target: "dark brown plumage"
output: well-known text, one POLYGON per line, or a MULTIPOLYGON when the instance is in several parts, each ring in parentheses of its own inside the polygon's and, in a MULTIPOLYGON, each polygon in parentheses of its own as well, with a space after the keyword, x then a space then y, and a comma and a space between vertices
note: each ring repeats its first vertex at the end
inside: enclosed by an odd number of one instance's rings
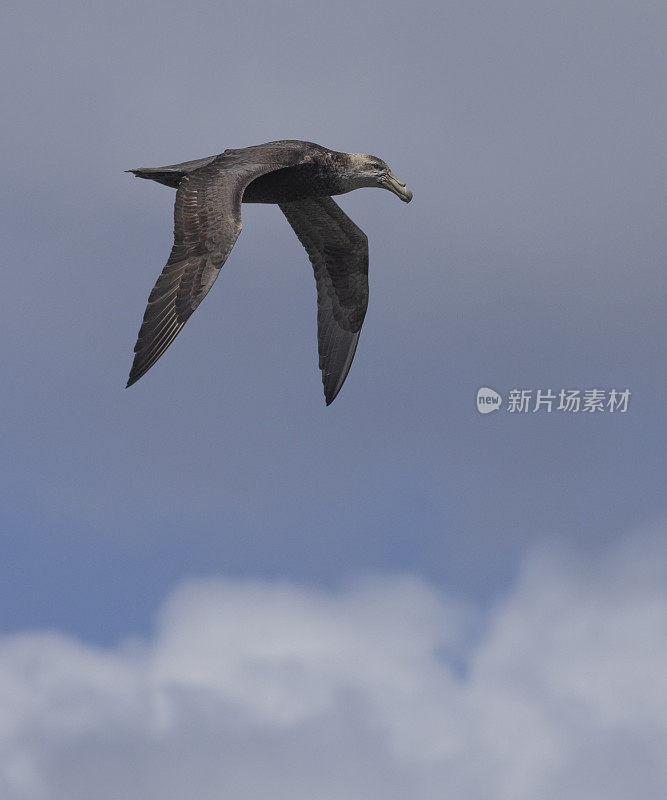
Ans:
POLYGON ((127 386, 134 384, 159 359, 212 286, 241 231, 241 202, 277 203, 307 251, 315 272, 318 302, 318 347, 326 402, 329 406, 340 390, 352 363, 368 302, 368 243, 365 235, 330 197, 364 186, 378 186, 389 189, 408 203, 413 194, 394 176, 384 162, 372 156, 338 153, 309 142, 280 141, 238 150, 228 150, 220 155, 160 168, 130 170, 133 174, 177 188, 174 217, 174 245, 166 265, 151 293, 135 348, 135 356, 127 386))

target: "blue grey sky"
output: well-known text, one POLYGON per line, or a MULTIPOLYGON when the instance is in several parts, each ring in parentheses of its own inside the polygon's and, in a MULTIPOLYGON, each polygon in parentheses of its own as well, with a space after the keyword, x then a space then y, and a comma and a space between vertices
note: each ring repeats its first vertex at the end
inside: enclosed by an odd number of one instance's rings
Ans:
MULTIPOLYGON (((8 9, 0 34, 3 125, 2 235, 4 259, 2 446, 6 466, 1 502, 0 621, 10 640, 46 631, 108 656, 130 638, 158 650, 164 603, 201 579, 221 581, 239 607, 254 585, 258 620, 272 605, 271 586, 292 587, 295 610, 323 592, 345 620, 346 591, 372 576, 391 597, 392 580, 406 580, 455 604, 462 633, 449 666, 458 674, 471 668, 471 649, 521 595, 526 575, 559 574, 567 596, 568 573, 585 575, 602 563, 621 564, 590 601, 604 626, 607 584, 625 587, 623 568, 665 539, 665 405, 667 394, 665 167, 666 8, 663 3, 577 2, 312 3, 121 2, 27 2, 8 9), (307 256, 277 207, 244 206, 244 230, 214 288, 164 357, 134 388, 123 389, 146 298, 171 249, 173 191, 123 173, 131 167, 163 165, 284 137, 311 140, 340 151, 368 152, 382 157, 415 193, 409 207, 387 192, 364 189, 339 198, 341 206, 369 236, 371 299, 357 355, 344 389, 330 409, 324 405, 317 361, 314 282, 307 256), (497 389, 630 388, 632 401, 626 414, 477 414, 474 395, 481 385, 497 389)), ((397 771, 390 788, 350 769, 346 796, 437 797, 442 765, 401 773, 378 760, 377 771, 397 771)), ((79 775, 7 784, 10 798, 77 798, 79 775)), ((544 776, 525 786, 526 797, 544 785, 579 796, 544 776)), ((459 775, 461 796, 490 797, 459 775)), ((523 798, 508 774, 498 797, 523 798)), ((335 713, 322 741, 345 730, 335 713)), ((375 607, 365 594, 353 609, 375 607)), ((300 730, 294 752, 309 738, 300 730)), ((431 739, 423 719, 415 728, 431 739)))

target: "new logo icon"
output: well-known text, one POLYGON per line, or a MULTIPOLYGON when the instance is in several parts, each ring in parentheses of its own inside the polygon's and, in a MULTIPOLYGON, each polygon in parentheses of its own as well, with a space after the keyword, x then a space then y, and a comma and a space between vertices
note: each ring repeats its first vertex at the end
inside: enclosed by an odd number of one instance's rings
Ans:
POLYGON ((502 402, 502 396, 492 389, 487 387, 482 387, 477 390, 476 402, 478 413, 487 414, 499 409, 500 409, 502 402))

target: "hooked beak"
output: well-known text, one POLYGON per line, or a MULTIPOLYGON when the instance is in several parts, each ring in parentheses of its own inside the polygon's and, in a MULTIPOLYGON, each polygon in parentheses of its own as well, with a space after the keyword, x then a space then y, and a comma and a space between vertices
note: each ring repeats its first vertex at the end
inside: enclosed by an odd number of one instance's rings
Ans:
POLYGON ((405 183, 402 181, 389 170, 387 170, 384 187, 398 196, 402 200, 407 203, 411 201, 413 196, 412 192, 407 188, 405 183))

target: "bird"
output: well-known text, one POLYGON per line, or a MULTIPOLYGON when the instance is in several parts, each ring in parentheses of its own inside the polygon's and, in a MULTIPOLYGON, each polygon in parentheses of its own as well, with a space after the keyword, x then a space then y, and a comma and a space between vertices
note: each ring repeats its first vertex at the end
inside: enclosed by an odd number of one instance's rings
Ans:
POLYGON ((331 197, 363 187, 386 188, 408 204, 413 194, 382 159, 372 155, 334 151, 315 143, 298 140, 281 140, 238 149, 228 149, 217 155, 163 167, 131 169, 126 172, 176 189, 174 216, 174 243, 169 258, 150 295, 134 350, 134 356, 127 387, 139 380, 165 352, 215 282, 241 231, 241 203, 277 203, 306 251, 314 271, 317 294, 318 352, 326 405, 332 404, 350 371, 368 304, 368 238, 331 197))

